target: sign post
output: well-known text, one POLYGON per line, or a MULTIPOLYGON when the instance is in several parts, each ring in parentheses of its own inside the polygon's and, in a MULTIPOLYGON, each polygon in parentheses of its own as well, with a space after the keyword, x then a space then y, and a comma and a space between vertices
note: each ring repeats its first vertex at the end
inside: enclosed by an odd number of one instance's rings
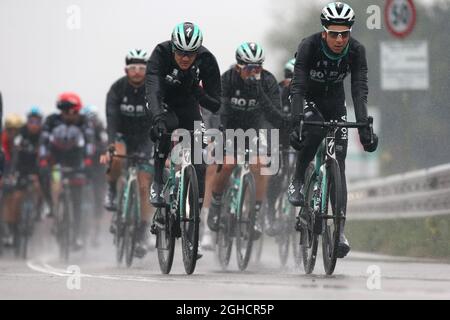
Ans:
POLYGON ((389 32, 398 38, 404 38, 410 34, 414 28, 416 21, 416 9, 413 0, 387 0, 385 7, 385 19, 389 32))

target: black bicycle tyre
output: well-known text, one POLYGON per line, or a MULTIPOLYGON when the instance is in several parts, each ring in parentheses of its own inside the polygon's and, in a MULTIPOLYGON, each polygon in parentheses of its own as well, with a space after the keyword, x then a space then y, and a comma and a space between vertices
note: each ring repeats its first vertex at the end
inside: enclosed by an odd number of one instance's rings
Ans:
POLYGON ((328 214, 328 205, 331 201, 332 190, 334 191, 334 196, 336 200, 334 204, 332 204, 332 213, 335 217, 333 220, 334 229, 333 227, 333 235, 328 224, 325 225, 325 229, 322 238, 322 245, 324 269, 327 275, 332 275, 336 266, 338 245, 339 241, 340 223, 339 215, 341 210, 342 202, 342 190, 340 170, 338 162, 333 159, 326 163, 327 184, 327 189, 328 191, 326 196, 327 208, 326 214, 328 214), (331 188, 334 186, 334 189, 331 188))
POLYGON ((186 274, 192 274, 195 270, 197 259, 199 236, 199 223, 200 217, 199 200, 199 194, 198 181, 195 169, 193 165, 190 165, 184 168, 184 179, 183 198, 185 202, 182 206, 186 209, 188 204, 189 204, 189 217, 186 216, 186 210, 184 212, 180 212, 180 224, 182 244, 182 253, 184 266, 186 274))
POLYGON ((124 228, 124 237, 125 255, 125 259, 126 265, 129 269, 132 265, 133 261, 136 242, 137 231, 138 225, 138 220, 135 211, 138 206, 139 197, 137 193, 138 192, 137 184, 137 180, 130 182, 130 187, 128 191, 128 199, 126 217, 124 228))
POLYGON ((156 239, 158 259, 160 269, 163 274, 169 274, 171 270, 173 263, 175 248, 175 241, 176 239, 174 229, 176 221, 170 211, 169 205, 165 205, 167 206, 163 208, 158 208, 155 215, 164 214, 164 231, 158 225, 157 230, 156 239), (161 247, 161 239, 164 238, 167 245, 166 249, 161 247))
POLYGON ((233 224, 235 224, 234 217, 231 213, 230 206, 232 200, 231 197, 232 195, 230 190, 228 189, 224 198, 223 205, 222 205, 219 223, 219 228, 217 233, 216 255, 222 269, 226 270, 229 264, 232 250, 233 242, 233 224))
POLYGON ((313 205, 314 186, 316 182, 317 177, 314 166, 311 162, 308 167, 305 175, 306 177, 305 182, 306 180, 305 206, 301 208, 300 216, 307 217, 308 226, 306 229, 302 224, 301 237, 302 242, 301 249, 302 258, 305 274, 311 274, 314 270, 316 261, 318 246, 319 235, 314 232, 313 221, 313 217, 311 214, 313 211, 313 205), (309 212, 309 216, 305 213, 309 212))
POLYGON ((70 255, 70 249, 72 233, 71 226, 71 222, 72 218, 71 209, 72 208, 70 198, 68 194, 63 191, 60 196, 59 199, 56 212, 57 216, 57 236, 59 245, 60 259, 64 262, 68 262, 70 255))
POLYGON ((241 198, 239 202, 240 206, 236 221, 236 250, 238 267, 240 271, 244 271, 247 267, 252 252, 254 227, 256 220, 255 202, 256 194, 255 183, 253 175, 250 172, 244 175, 242 183, 243 183, 242 188, 243 188, 241 198), (245 202, 245 195, 247 194, 247 190, 249 190, 249 199, 248 203, 249 209, 248 216, 244 220, 242 213, 245 202), (242 226, 246 225, 246 230, 243 232, 242 226))

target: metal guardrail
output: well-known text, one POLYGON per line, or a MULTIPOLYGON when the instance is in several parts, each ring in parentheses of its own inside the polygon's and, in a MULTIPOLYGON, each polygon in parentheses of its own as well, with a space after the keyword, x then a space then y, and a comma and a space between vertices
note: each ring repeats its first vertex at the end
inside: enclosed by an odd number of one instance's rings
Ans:
POLYGON ((349 184, 348 189, 348 206, 347 211, 349 220, 365 220, 388 219, 419 217, 450 214, 450 164, 446 164, 430 168, 367 181, 349 184))

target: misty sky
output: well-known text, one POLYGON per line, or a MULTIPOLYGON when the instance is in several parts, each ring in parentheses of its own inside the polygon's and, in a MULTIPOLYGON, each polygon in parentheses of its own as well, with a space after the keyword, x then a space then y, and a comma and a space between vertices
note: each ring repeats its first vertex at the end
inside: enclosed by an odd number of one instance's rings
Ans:
MULTIPOLYGON (((235 49, 242 41, 258 41, 266 48, 266 30, 272 25, 270 0, 235 1, 220 1, 200 0, 182 1, 178 0, 164 1, 134 0, 121 1, 93 0, 0 0, 0 37, 1 41, 0 60, 0 90, 3 95, 5 110, 23 113, 33 104, 38 104, 47 112, 53 111, 57 93, 66 90, 78 91, 85 103, 97 104, 103 110, 107 91, 112 83, 123 75, 124 57, 129 48, 143 48, 151 52, 155 45, 170 38, 171 31, 176 24, 183 21, 193 21, 200 26, 204 34, 204 45, 216 55, 222 72, 233 62, 235 49), (71 30, 67 27, 68 21, 73 23, 72 16, 66 12, 71 5, 77 5, 81 10, 81 29, 71 30)), ((279 67, 267 48, 267 67, 279 67)))
MULTIPOLYGON (((132 48, 143 48, 151 52, 157 43, 168 40, 174 26, 181 21, 192 21, 200 26, 204 34, 204 44, 217 56, 222 73, 233 62, 235 49, 242 41, 259 41, 266 50, 266 69, 278 74, 282 67, 277 56, 271 50, 267 43, 266 33, 275 23, 272 12, 286 5, 286 17, 302 13, 289 11, 291 0, 274 1, 266 0, 231 0, 227 1, 193 0, 189 1, 173 0, 167 1, 133 0, 0 0, 0 39, 1 43, 0 58, 0 90, 3 95, 5 113, 13 111, 23 113, 33 104, 40 105, 46 113, 53 111, 57 94, 63 91, 70 90, 78 92, 81 96, 84 103, 95 104, 104 109, 105 96, 111 84, 123 74, 124 58, 127 51, 132 48), (80 29, 71 30, 68 26, 68 22, 74 22, 73 16, 66 11, 73 5, 80 7, 80 29)), ((298 0, 307 3, 311 2, 304 0, 298 0)))

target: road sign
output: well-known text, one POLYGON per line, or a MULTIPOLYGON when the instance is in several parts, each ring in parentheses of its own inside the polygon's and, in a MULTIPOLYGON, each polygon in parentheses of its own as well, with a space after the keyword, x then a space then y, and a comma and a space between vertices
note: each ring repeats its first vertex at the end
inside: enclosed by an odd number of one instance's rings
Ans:
POLYGON ((409 35, 412 31, 415 25, 416 19, 416 11, 415 6, 412 0, 387 0, 385 7, 385 21, 387 25, 389 32, 396 37, 400 38, 404 38, 409 35))
POLYGON ((429 68, 428 45, 427 41, 393 41, 391 42, 381 42, 381 86, 383 90, 429 90, 429 68))

